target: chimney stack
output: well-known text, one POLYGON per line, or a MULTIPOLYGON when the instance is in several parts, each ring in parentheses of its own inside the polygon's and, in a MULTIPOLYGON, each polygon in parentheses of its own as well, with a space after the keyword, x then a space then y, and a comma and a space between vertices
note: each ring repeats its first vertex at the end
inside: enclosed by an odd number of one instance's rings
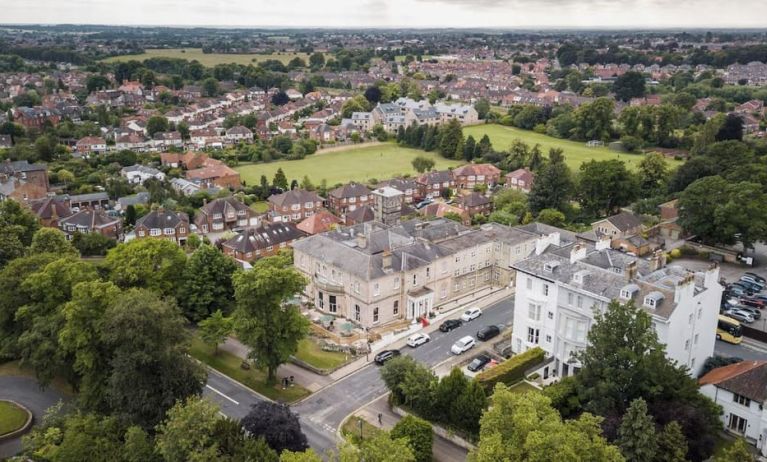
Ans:
POLYGON ((661 257, 662 251, 658 250, 656 250, 650 258, 649 262, 650 264, 650 272, 652 272, 656 271, 662 267, 661 263, 661 257))
POLYGON ((383 252, 382 257, 382 263, 384 271, 388 271, 392 269, 392 255, 391 253, 388 249, 383 252))
POLYGON ((363 249, 367 247, 367 236, 363 233, 358 233, 356 237, 356 240, 358 247, 363 249))
POLYGON ((636 261, 631 261, 626 267, 625 272, 627 281, 631 282, 630 281, 634 280, 637 274, 637 266, 636 261))
POLYGON ((587 251, 587 247, 579 243, 576 243, 571 250, 570 257, 570 264, 574 263, 586 257, 587 251))

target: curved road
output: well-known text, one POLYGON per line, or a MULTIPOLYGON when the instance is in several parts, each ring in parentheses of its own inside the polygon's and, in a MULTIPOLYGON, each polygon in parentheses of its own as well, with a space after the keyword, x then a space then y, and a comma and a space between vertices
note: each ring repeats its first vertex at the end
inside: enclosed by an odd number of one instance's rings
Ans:
MULTIPOLYGON (((64 396, 51 387, 45 389, 41 389, 36 380, 28 377, 12 376, 0 376, 0 398, 5 399, 13 400, 27 407, 33 414, 35 423, 40 422, 46 410, 61 400, 67 400, 64 396)), ((15 455, 21 448, 21 440, 18 438, 10 441, 0 442, 0 460, 15 455)))

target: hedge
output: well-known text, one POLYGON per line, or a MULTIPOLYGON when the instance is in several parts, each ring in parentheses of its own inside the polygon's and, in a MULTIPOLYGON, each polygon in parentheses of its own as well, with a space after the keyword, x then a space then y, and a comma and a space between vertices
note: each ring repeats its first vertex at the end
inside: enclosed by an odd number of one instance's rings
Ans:
POLYGON ((485 370, 476 376, 476 380, 490 393, 497 383, 503 383, 507 385, 511 385, 523 379, 526 372, 532 367, 544 361, 544 352, 541 348, 537 347, 519 354, 500 364, 492 368, 485 370))

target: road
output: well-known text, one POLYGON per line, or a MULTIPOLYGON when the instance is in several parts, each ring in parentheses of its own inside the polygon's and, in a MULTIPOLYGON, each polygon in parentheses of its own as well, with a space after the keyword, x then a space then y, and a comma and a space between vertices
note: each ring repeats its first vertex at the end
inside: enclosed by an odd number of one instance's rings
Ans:
MULTIPOLYGON (((385 394, 387 390, 382 380, 377 366, 370 364, 350 375, 324 388, 293 407, 294 411, 299 414, 303 430, 311 447, 320 454, 337 447, 336 431, 347 416, 359 408, 385 394)), ((510 297, 495 303, 483 309, 483 316, 448 333, 434 332, 430 334, 431 342, 414 349, 403 347, 402 352, 427 365, 432 367, 452 357, 449 349, 456 340, 466 335, 474 335, 478 329, 488 324, 510 325, 513 318, 514 299, 510 297)), ((230 417, 239 419, 245 416, 251 407, 259 398, 216 372, 211 370, 204 394, 221 406, 221 412, 230 417)))

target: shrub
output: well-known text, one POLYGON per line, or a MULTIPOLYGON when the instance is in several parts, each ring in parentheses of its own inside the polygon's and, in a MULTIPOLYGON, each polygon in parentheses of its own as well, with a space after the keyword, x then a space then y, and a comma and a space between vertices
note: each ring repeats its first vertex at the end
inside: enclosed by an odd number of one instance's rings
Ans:
POLYGON ((672 249, 669 255, 673 258, 675 259, 680 257, 682 254, 681 250, 678 248, 672 249))
POLYGON ((476 378, 485 388, 486 390, 490 391, 494 388, 496 383, 503 383, 510 386, 524 378, 525 372, 534 366, 544 361, 544 352, 541 348, 537 347, 517 355, 506 361, 498 365, 479 374, 476 378))
POLYGON ((408 445, 413 452, 416 462, 431 462, 433 459, 432 449, 433 439, 432 427, 428 422, 420 418, 411 415, 407 415, 396 424, 391 431, 391 438, 406 438, 408 441, 408 445))

